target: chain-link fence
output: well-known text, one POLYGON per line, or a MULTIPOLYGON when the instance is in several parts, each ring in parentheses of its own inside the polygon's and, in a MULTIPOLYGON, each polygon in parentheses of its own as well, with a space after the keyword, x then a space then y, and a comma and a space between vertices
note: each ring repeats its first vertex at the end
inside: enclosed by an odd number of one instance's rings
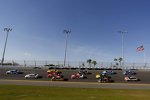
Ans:
POLYGON ((54 66, 59 68, 63 67, 74 68, 108 68, 115 69, 119 68, 124 69, 150 69, 150 63, 129 63, 125 62, 125 63, 116 64, 116 62, 97 62, 96 64, 84 62, 85 61, 70 61, 66 62, 66 66, 63 66, 63 61, 50 61, 46 60, 48 61, 44 60, 46 61, 42 60, 44 61, 40 60, 5 60, 4 64, 2 65, 5 66, 7 65, 11 66, 26 67, 45 67, 54 66))

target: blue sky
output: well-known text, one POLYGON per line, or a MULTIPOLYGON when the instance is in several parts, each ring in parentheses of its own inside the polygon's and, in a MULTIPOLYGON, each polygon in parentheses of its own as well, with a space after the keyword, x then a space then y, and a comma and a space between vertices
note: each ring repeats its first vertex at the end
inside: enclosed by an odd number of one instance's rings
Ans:
POLYGON ((149 62, 150 60, 150 46, 149 42, 150 32, 150 15, 149 11, 150 7, 150 0, 0 0, 0 57, 2 57, 3 50, 6 34, 3 30, 3 28, 8 27, 12 28, 13 30, 9 35, 7 46, 6 50, 5 59, 10 60, 46 60, 63 61, 64 57, 65 35, 63 32, 64 29, 69 29, 72 31, 69 35, 68 42, 67 57, 67 61, 85 61, 90 58, 99 62, 101 61, 108 62, 113 61, 113 58, 120 57, 122 56, 121 47, 121 34, 118 33, 119 30, 128 31, 128 33, 124 35, 124 56, 126 62, 143 62, 144 56, 143 58, 144 51, 146 55, 146 61, 149 62), (144 45, 145 50, 141 52, 136 52, 136 47, 144 45))

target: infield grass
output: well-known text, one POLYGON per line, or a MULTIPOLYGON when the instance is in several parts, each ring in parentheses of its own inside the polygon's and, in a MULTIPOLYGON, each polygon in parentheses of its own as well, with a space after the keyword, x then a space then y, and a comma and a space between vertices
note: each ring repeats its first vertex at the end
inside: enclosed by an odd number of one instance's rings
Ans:
POLYGON ((149 100, 150 96, 150 90, 136 90, 118 89, 107 89, 83 88, 69 88, 55 87, 37 86, 26 86, 8 85, 0 85, 0 100, 149 100))

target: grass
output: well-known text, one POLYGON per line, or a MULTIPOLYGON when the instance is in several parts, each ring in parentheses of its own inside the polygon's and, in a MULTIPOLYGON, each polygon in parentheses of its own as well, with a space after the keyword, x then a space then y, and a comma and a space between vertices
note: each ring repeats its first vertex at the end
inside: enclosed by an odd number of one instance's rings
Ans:
POLYGON ((94 89, 88 88, 67 88, 55 87, 37 86, 26 86, 8 85, 0 85, 0 100, 135 100, 133 99, 140 100, 148 100, 149 97, 150 99, 150 90, 136 90, 118 89, 98 89, 92 88, 94 89))

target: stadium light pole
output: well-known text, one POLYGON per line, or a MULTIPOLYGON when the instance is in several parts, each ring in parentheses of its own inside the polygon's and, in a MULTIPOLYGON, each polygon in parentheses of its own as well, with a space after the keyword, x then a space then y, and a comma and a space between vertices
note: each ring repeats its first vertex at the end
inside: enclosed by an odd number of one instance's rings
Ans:
POLYGON ((5 53, 7 41, 8 39, 8 35, 11 30, 12 32, 12 29, 10 28, 4 28, 4 31, 8 32, 7 33, 5 43, 4 47, 3 54, 1 62, 1 65, 3 65, 5 53))
POLYGON ((129 33, 126 31, 118 31, 122 36, 122 67, 124 67, 124 34, 129 33))
POLYGON ((64 62, 64 68, 66 64, 67 49, 67 46, 68 42, 67 44, 68 40, 68 34, 72 32, 70 30, 66 30, 65 28, 64 32, 66 36, 65 39, 65 49, 64 62))

